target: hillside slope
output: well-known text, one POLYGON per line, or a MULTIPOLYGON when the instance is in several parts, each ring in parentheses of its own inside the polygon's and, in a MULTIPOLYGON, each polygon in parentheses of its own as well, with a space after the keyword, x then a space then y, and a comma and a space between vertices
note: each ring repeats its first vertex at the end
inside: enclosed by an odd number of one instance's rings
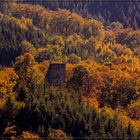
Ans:
MULTIPOLYGON (((72 0, 68 1, 64 0, 60 1, 60 0, 51 1, 47 0, 49 1, 35 1, 30 3, 36 4, 40 4, 47 8, 49 8, 55 10, 59 8, 67 9, 75 12, 82 15, 83 16, 89 18, 89 17, 93 17, 102 21, 107 26, 112 22, 117 21, 121 22, 124 26, 125 27, 132 27, 136 29, 136 28, 140 28, 140 22, 139 24, 140 18, 140 1, 136 0, 118 1, 119 0, 114 1, 96 0, 90 1, 86 0, 82 1, 76 1, 72 0)), ((25 0, 23 1, 27 2, 29 1, 25 0)))
POLYGON ((127 57, 127 61, 133 58, 134 54, 138 60, 139 54, 139 38, 140 34, 139 30, 125 29, 117 22, 114 22, 106 29, 102 22, 94 19, 86 19, 75 13, 70 11, 61 9, 54 11, 46 9, 38 5, 22 4, 9 3, 7 6, 8 10, 6 13, 2 10, 0 25, 2 29, 0 33, 1 47, 1 55, 0 64, 10 64, 15 58, 19 54, 21 54, 21 42, 26 40, 31 43, 36 50, 36 58, 38 61, 49 60, 57 59, 57 54, 60 61, 61 61, 62 56, 64 61, 69 61, 66 59, 73 57, 79 60, 83 60, 92 59, 99 63, 112 62, 118 57, 124 56, 127 57), (55 54, 56 58, 50 56, 50 51, 57 53, 55 54), (6 60, 5 58, 6 54, 8 56, 6 60), (60 53, 55 52, 55 49, 56 50, 60 53))
MULTIPOLYGON (((83 139, 102 139, 106 138, 111 139, 116 138, 123 139, 140 138, 140 29, 125 28, 118 22, 113 22, 107 28, 102 22, 94 18, 87 19, 76 13, 68 10, 61 9, 53 10, 47 9, 39 5, 15 3, 0 3, 0 89, 0 137, 17 138, 21 139, 26 138, 45 138, 57 140, 61 138, 67 140, 77 140, 79 137, 83 139), (47 74, 50 63, 65 64, 66 66, 65 72, 62 74, 55 73, 53 80, 60 81, 59 76, 66 77, 66 80, 63 85, 59 87, 55 86, 50 86, 47 74)), ((55 71, 60 72, 56 68, 55 71)))

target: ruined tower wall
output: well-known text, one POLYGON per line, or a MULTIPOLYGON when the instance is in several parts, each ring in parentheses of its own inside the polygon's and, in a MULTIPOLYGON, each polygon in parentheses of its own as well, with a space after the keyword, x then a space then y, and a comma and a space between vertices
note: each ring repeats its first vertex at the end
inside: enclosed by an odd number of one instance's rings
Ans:
POLYGON ((48 82, 50 86, 65 86, 66 82, 66 64, 50 64, 46 77, 48 82))

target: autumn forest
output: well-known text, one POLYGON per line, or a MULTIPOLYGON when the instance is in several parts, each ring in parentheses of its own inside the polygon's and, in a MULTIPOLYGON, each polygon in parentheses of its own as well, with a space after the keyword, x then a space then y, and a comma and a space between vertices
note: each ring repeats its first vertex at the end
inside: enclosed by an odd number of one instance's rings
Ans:
MULTIPOLYGON (((61 6, 58 1, 50 3, 18 2, 12 0, 9 2, 0 2, 0 137, 17 138, 21 139, 24 138, 48 138, 48 140, 57 140, 61 139, 66 140, 88 139, 91 138, 97 140, 98 138, 107 139, 117 138, 121 140, 127 138, 131 139, 136 138, 140 138, 140 22, 140 1, 138 7, 131 1, 127 11, 124 2, 121 10, 125 18, 117 19, 112 12, 104 8, 104 11, 93 10, 93 15, 87 4, 82 10, 82 2, 76 5, 64 2, 61 6), (61 87, 49 86, 46 76, 50 63, 66 64, 66 81, 65 85, 61 87)), ((105 4, 99 3, 100 7, 105 7, 105 4)), ((117 6, 117 2, 113 4, 117 6)), ((97 2, 95 6, 97 9, 97 2)))

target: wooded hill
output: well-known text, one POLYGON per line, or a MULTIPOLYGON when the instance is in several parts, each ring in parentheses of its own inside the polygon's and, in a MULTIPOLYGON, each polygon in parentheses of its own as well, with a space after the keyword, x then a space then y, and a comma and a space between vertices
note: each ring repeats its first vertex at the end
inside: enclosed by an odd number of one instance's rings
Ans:
MULTIPOLYGON (((35 4, 40 4, 47 8, 54 10, 59 9, 57 8, 65 9, 76 12, 84 17, 89 18, 94 17, 92 18, 98 19, 103 22, 105 26, 109 26, 111 22, 118 21, 122 23, 124 27, 129 27, 136 28, 134 29, 140 28, 140 22, 139 24, 140 18, 140 1, 138 0, 122 0, 124 1, 118 0, 83 0, 77 0, 79 1, 73 0, 56 0, 50 1, 52 0, 42 1, 44 0, 40 1, 36 0, 37 1, 29 2, 35 4)), ((22 0, 27 3, 28 3, 28 0, 22 0)))
POLYGON ((1 52, 0 58, 1 64, 10 64, 14 59, 17 55, 21 54, 21 41, 26 40, 30 42, 34 47, 38 49, 38 54, 35 58, 39 61, 51 59, 50 58, 49 54, 45 53, 46 49, 52 48, 47 46, 55 45, 54 49, 58 50, 59 54, 63 56, 63 57, 67 56, 67 57, 71 54, 77 54, 78 58, 84 60, 89 58, 93 58, 96 61, 100 63, 112 60, 117 56, 121 56, 123 54, 130 56, 129 59, 135 55, 138 56, 139 44, 139 38, 140 34, 139 30, 132 30, 131 28, 127 29, 123 29, 123 25, 118 22, 114 22, 106 29, 103 24, 103 23, 94 19, 85 19, 79 15, 66 10, 51 11, 39 6, 24 4, 16 4, 8 3, 3 3, 4 11, 2 7, 1 9, 2 11, 0 23, 1 29, 1 52), (119 54, 116 49, 120 49, 119 54), (62 46, 59 49, 58 45, 62 46), (55 43, 59 42, 60 44, 55 43))
POLYGON ((97 139, 97 137, 108 138, 112 138, 117 137, 121 139, 140 137, 140 29, 124 28, 120 22, 113 22, 107 26, 102 22, 92 18, 87 19, 76 13, 71 11, 62 9, 54 10, 47 9, 39 5, 26 4, 11 2, 7 3, 0 3, 0 90, 0 137, 36 138, 43 137, 50 139, 55 138, 57 140, 61 137, 67 140, 75 139, 78 137, 97 139), (52 87, 48 86, 46 76, 50 62, 61 63, 66 63, 66 86, 62 88, 52 87))

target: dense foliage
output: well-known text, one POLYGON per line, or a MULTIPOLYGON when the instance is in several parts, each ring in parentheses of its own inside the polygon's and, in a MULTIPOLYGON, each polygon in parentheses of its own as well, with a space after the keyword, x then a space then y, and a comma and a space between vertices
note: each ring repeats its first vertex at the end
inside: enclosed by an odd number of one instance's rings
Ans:
POLYGON ((101 0, 86 0, 82 1, 78 0, 77 1, 73 0, 68 1, 64 0, 55 0, 55 2, 50 1, 52 0, 45 1, 41 0, 39 1, 37 0, 36 3, 31 1, 26 0, 22 0, 22 2, 37 4, 40 4, 47 8, 49 8, 55 10, 59 8, 66 9, 70 10, 79 14, 87 18, 91 18, 92 17, 96 19, 98 19, 104 23, 106 27, 107 26, 110 25, 112 22, 117 21, 121 22, 124 27, 131 27, 136 28, 134 29, 140 28, 140 22, 139 24, 140 17, 139 13, 140 7, 140 2, 137 0, 130 0, 124 1, 118 0, 110 1, 112 0, 107 1, 101 0))
POLYGON ((139 29, 123 28, 122 24, 117 21, 109 24, 107 29, 102 22, 92 18, 87 19, 73 12, 66 10, 59 9, 55 11, 46 9, 38 5, 10 3, 0 3, 0 78, 0 137, 6 137, 33 138, 46 137, 50 139, 58 139, 62 137, 67 140, 71 140, 80 137, 96 139, 98 137, 110 138, 117 137, 124 139, 130 137, 140 137, 140 63, 140 33, 139 29), (46 75, 50 62, 66 63, 66 75, 67 79, 66 84, 63 88, 53 87, 48 86, 47 82, 46 75))

